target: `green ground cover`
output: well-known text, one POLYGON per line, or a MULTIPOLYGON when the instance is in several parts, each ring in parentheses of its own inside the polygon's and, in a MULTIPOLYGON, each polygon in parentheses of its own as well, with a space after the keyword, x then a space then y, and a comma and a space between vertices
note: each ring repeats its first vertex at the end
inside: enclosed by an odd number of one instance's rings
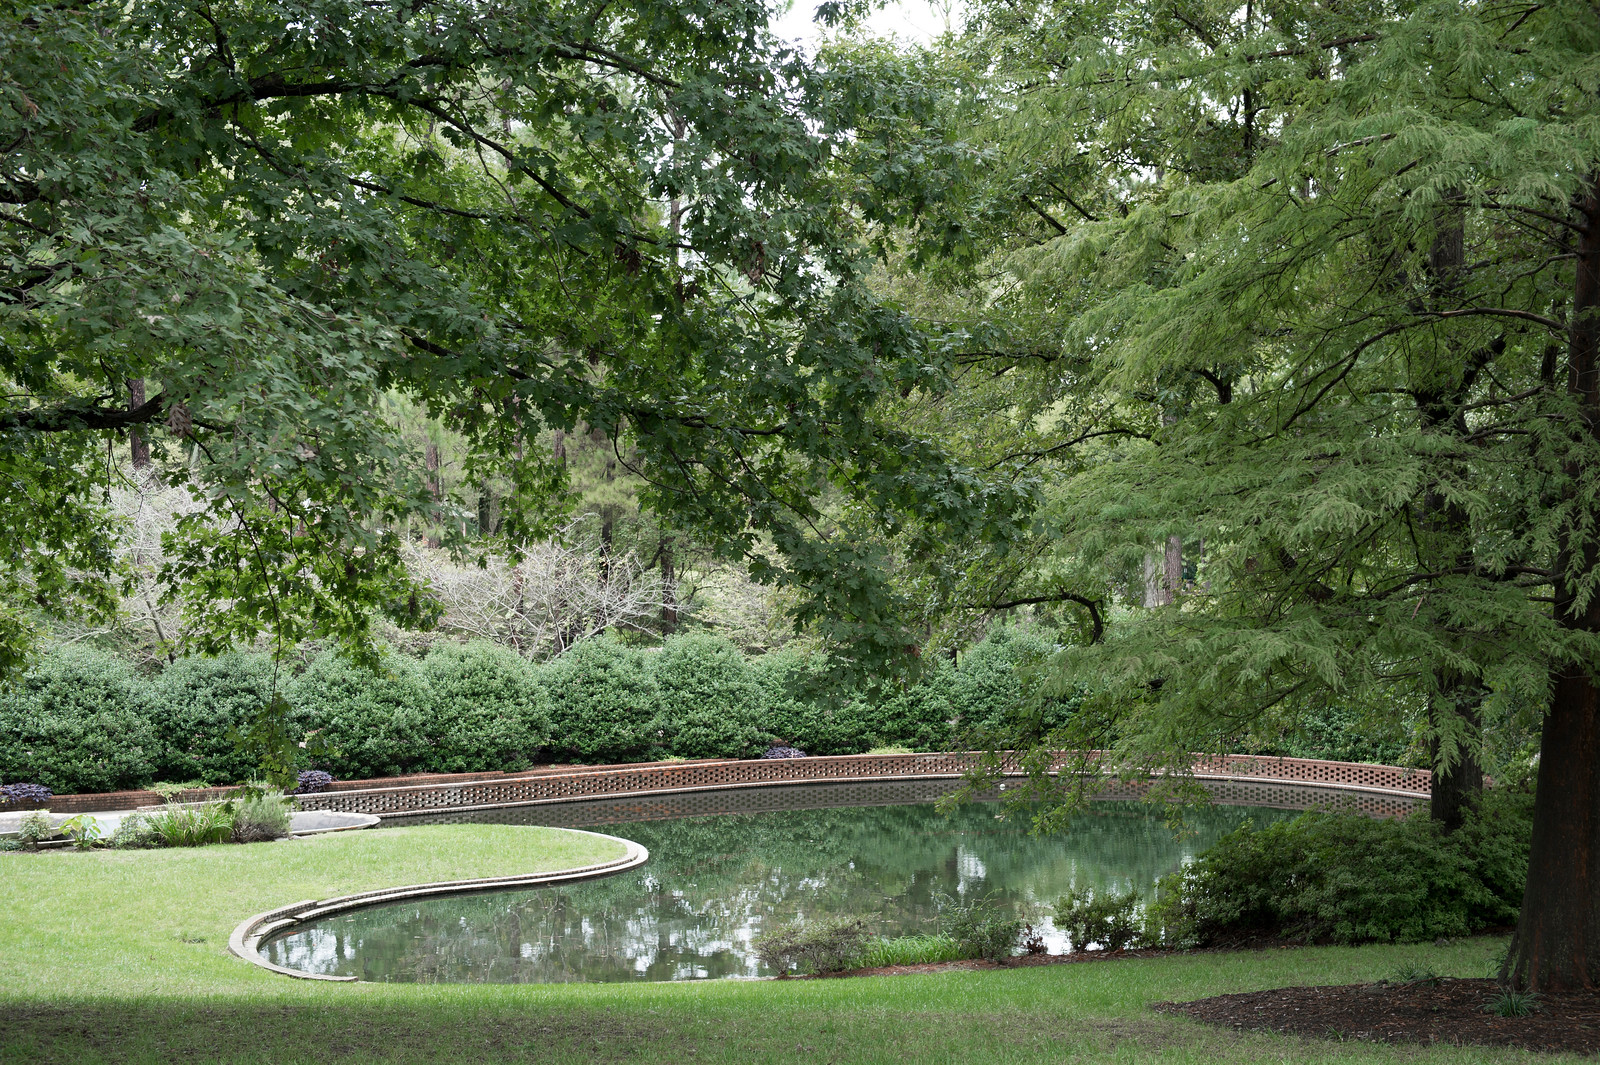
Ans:
POLYGON ((621 850, 561 830, 483 825, 413 827, 270 844, 185 851, 0 854, 7 913, 0 927, 0 1063, 304 1063, 514 1061, 817 1062, 1210 1062, 1499 1062, 1530 1058, 1516 1051, 1374 1046, 1222 1032, 1149 1012, 1149 1003, 1294 984, 1338 983, 1383 978, 1408 962, 1458 976, 1480 976, 1502 943, 1478 938, 1447 945, 1339 947, 1193 955, 1011 970, 862 979, 627 985, 371 985, 292 981, 245 964, 226 953, 226 937, 240 918, 281 903, 401 883, 561 868, 617 856, 621 850))

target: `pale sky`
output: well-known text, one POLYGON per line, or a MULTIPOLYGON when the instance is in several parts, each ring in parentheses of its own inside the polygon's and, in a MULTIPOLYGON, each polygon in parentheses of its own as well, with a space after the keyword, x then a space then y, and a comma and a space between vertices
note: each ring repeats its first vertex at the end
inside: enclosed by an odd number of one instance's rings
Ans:
MULTIPOLYGON (((889 0, 866 20, 865 29, 870 35, 893 36, 909 42, 927 42, 943 32, 948 18, 953 20, 959 16, 959 0, 931 3, 927 0, 889 0)), ((772 20, 771 26, 776 35, 786 40, 797 40, 810 44, 822 35, 823 30, 812 21, 819 0, 792 0, 790 9, 772 20)))

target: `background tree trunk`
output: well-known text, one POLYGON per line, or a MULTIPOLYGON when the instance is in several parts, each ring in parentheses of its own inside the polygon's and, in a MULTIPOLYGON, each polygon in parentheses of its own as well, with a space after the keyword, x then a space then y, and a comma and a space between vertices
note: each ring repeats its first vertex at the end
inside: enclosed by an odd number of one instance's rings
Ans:
MULTIPOLYGON (((1552 699, 1543 727, 1527 883, 1521 913, 1501 978, 1519 988, 1554 991, 1595 988, 1600 982, 1600 687, 1593 662, 1580 665, 1557 664, 1552 670, 1552 699)), ((1585 445, 1590 449, 1600 445, 1600 247, 1600 175, 1596 175, 1580 208, 1586 224, 1580 235, 1569 344, 1569 393, 1579 406, 1585 445)), ((1565 628, 1600 634, 1600 596, 1590 596, 1581 608, 1572 574, 1591 574, 1600 563, 1600 551, 1591 514, 1587 523, 1570 518, 1556 563, 1554 617, 1565 628)), ((1575 460, 1567 462, 1568 492, 1581 493, 1600 476, 1600 470, 1575 460)))
MULTIPOLYGON (((150 447, 140 428, 136 426, 129 429, 129 438, 132 466, 137 471, 146 470, 151 464, 150 447)), ((127 384, 130 410, 140 407, 146 402, 145 384, 142 378, 129 378, 127 384)))

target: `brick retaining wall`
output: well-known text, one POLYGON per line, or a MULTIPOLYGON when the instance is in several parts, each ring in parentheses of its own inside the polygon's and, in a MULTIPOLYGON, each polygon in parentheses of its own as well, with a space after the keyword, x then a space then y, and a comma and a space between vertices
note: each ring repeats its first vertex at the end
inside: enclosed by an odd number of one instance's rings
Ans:
MULTIPOLYGON (((966 753, 824 756, 798 759, 685 761, 603 766, 548 766, 512 773, 432 774, 336 782, 332 790, 298 797, 300 808, 336 810, 392 817, 429 812, 570 801, 586 799, 785 784, 958 778, 975 764, 977 755, 966 753)), ((1221 796, 1220 786, 1230 782, 1297 785, 1296 796, 1309 788, 1344 794, 1368 812, 1391 814, 1428 799, 1432 776, 1427 770, 1308 759, 1229 755, 1204 758, 1194 764, 1195 776, 1221 796)), ((161 804, 161 796, 147 790, 55 796, 48 805, 53 812, 68 814, 133 808, 161 804)), ((230 789, 211 788, 182 793, 185 802, 222 798, 230 789)), ((1106 797, 1136 797, 1143 787, 1136 783, 1105 788, 1106 797)))

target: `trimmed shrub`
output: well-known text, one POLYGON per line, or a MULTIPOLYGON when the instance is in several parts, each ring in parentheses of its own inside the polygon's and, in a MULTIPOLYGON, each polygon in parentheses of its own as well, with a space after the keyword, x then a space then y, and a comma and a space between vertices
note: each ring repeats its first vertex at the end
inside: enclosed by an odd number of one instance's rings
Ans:
POLYGON ((1049 698, 1031 705, 1025 670, 1046 660, 1055 646, 1034 631, 1003 626, 964 653, 949 683, 949 699, 961 731, 971 731, 980 736, 987 733, 1041 733, 1065 725, 1080 701, 1075 698, 1049 698))
POLYGON ((318 770, 307 770, 297 773, 297 784, 293 794, 310 794, 326 790, 332 784, 333 778, 329 773, 318 770))
POLYGON ((954 738, 952 721, 958 717, 953 688, 956 669, 946 657, 936 657, 924 661, 921 675, 912 683, 887 691, 872 703, 866 713, 866 727, 877 740, 863 749, 876 746, 903 745, 917 751, 949 750, 954 738))
POLYGON ((435 644, 421 663, 421 680, 427 692, 427 724, 432 733, 431 772, 515 771, 533 764, 540 749, 549 743, 551 731, 545 696, 536 668, 510 649, 480 640, 466 645, 435 644))
POLYGON ((1525 793, 1493 790, 1484 794, 1481 810, 1469 815, 1466 826, 1447 836, 1438 823, 1420 814, 1400 820, 1372 819, 1358 813, 1314 811, 1258 831, 1248 823, 1215 844, 1184 870, 1163 879, 1148 921, 1167 943, 1199 945, 1268 936, 1348 943, 1375 941, 1419 941, 1465 935, 1516 920, 1525 879, 1532 798, 1525 793))
POLYGON ((145 684, 124 661, 110 654, 84 647, 66 647, 45 654, 12 688, 0 690, 0 780, 25 780, 45 785, 55 793, 102 792, 142 787, 152 779, 161 747, 151 723, 145 684))
POLYGON ((763 693, 736 647, 714 636, 696 634, 673 637, 652 658, 652 673, 656 681, 665 744, 672 755, 693 758, 752 758, 768 745, 758 724, 764 705, 763 693))
POLYGON ((749 663, 749 674, 761 691, 763 710, 759 719, 761 729, 770 736, 815 755, 862 753, 873 745, 866 705, 855 692, 842 692, 826 683, 826 665, 822 656, 781 649, 759 657, 749 663))
MULTIPOLYGON (((170 664, 155 683, 151 696, 151 720, 162 746, 156 775, 168 781, 203 780, 218 784, 233 784, 248 780, 257 768, 254 760, 234 738, 247 723, 250 715, 262 707, 271 695, 272 663, 268 655, 234 652, 213 658, 187 657, 170 664)), ((281 680, 290 680, 286 670, 281 680)))
POLYGON ((657 682, 646 661, 646 653, 626 646, 609 636, 583 641, 544 667, 543 680, 548 699, 553 736, 550 745, 555 751, 584 762, 606 763, 652 759, 661 749, 657 682))
POLYGON ((10 784, 0 785, 0 805, 31 805, 48 804, 53 797, 51 789, 42 785, 18 782, 10 784))
POLYGON ((292 727, 301 734, 318 733, 327 750, 316 759, 318 765, 339 779, 358 779, 429 771, 435 759, 429 729, 427 696, 416 659, 386 653, 379 672, 368 671, 331 651, 318 656, 288 688, 292 727))

